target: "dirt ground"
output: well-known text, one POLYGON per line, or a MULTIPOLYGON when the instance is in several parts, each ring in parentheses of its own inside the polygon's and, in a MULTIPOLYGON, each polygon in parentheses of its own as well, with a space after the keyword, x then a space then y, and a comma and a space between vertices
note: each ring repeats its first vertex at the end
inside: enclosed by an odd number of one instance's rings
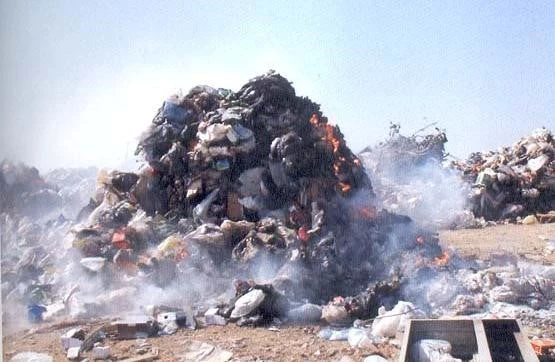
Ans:
MULTIPOLYGON (((147 348, 156 347, 159 351, 158 361, 176 361, 192 341, 206 342, 233 353, 232 360, 249 361, 343 361, 362 361, 364 357, 378 352, 392 362, 397 360, 399 353, 398 341, 368 349, 352 349, 346 341, 327 341, 318 337, 318 332, 325 327, 320 325, 298 326, 281 326, 277 328, 251 328, 229 325, 224 327, 214 326, 193 330, 180 329, 175 335, 147 339, 147 348)), ((440 232, 440 239, 443 247, 452 247, 463 257, 476 257, 487 260, 492 254, 512 253, 522 258, 546 264, 555 262, 555 253, 546 253, 547 241, 555 239, 555 224, 539 224, 535 225, 505 225, 483 228, 440 232)), ((25 331, 3 337, 3 360, 7 361, 18 352, 31 351, 48 353, 57 361, 67 361, 66 356, 60 345, 60 337, 71 325, 58 323, 59 324, 42 325, 35 331, 25 331)), ((135 350, 145 341, 135 340, 117 341, 107 340, 105 344, 111 346, 113 354, 112 361, 139 356, 135 350)), ((102 320, 79 325, 89 331, 102 324, 102 320)), ((91 357, 89 352, 82 357, 91 357)))
POLYGON ((480 229, 464 229, 452 231, 449 230, 440 232, 440 244, 444 247, 452 247, 456 249, 458 254, 464 257, 476 257, 482 260, 488 259, 493 254, 500 254, 504 253, 513 254, 521 258, 544 264, 551 264, 555 263, 555 253, 550 253, 545 250, 549 240, 555 240, 555 223, 543 224, 524 225, 512 224, 492 226, 480 229))

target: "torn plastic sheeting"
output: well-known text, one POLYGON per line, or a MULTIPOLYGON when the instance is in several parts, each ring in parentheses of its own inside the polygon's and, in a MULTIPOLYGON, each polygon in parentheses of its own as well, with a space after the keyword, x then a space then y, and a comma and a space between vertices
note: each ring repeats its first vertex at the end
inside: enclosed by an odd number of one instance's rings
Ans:
POLYGON ((247 153, 251 151, 256 148, 256 140, 252 137, 239 144, 235 146, 232 146, 231 149, 236 153, 247 153))
POLYGON ((412 312, 417 308, 410 302, 399 301, 393 309, 386 312, 384 307, 380 307, 378 311, 378 317, 373 321, 372 328, 372 334, 381 337, 395 337, 398 330, 403 331, 407 320, 412 317, 412 312))
POLYGON ((241 142, 244 142, 250 140, 254 140, 254 133, 249 129, 239 124, 236 124, 230 128, 226 135, 227 139, 233 144, 235 145, 241 142))
POLYGON ((228 361, 233 357, 233 353, 219 348, 213 345, 203 342, 195 341, 191 341, 186 347, 183 354, 178 356, 178 361, 215 362, 224 362, 228 361))
POLYGON ((544 154, 529 160, 527 164, 528 167, 531 171, 536 172, 540 170, 545 165, 549 162, 549 156, 545 154, 544 154))
POLYGON ((285 168, 284 164, 280 161, 270 161, 269 163, 269 167, 272 178, 275 184, 279 187, 280 187, 287 184, 288 180, 287 176, 285 172, 285 168))
POLYGON ((227 109, 226 109, 221 116, 221 120, 222 122, 227 124, 235 122, 239 122, 243 120, 242 113, 247 109, 243 107, 232 107, 227 109))
POLYGON ((239 203, 248 209, 258 211, 265 209, 265 205, 263 200, 262 197, 258 196, 247 196, 249 197, 244 197, 239 199, 239 203))
POLYGON ((348 337, 347 339, 350 346, 354 348, 365 348, 372 347, 374 344, 370 338, 369 331, 361 328, 349 328, 348 333, 348 337))
POLYGON ((249 196, 256 195, 260 194, 260 184, 262 181, 262 174, 267 170, 263 167, 257 167, 255 168, 251 168, 244 171, 239 176, 238 180, 241 184, 239 191, 242 196, 249 196))
POLYGON ((336 329, 328 327, 321 329, 318 335, 319 337, 326 340, 333 341, 343 341, 348 339, 349 330, 348 328, 336 329))
MULTIPOLYGON (((230 134, 231 133, 233 133, 232 138, 234 138, 233 142, 231 139, 229 140, 233 143, 235 143, 239 141, 243 142, 249 140, 254 140, 254 134, 250 129, 245 127, 240 124, 235 124, 237 125, 232 126, 230 134)), ((228 140, 230 137, 228 132, 228 134, 228 140)))

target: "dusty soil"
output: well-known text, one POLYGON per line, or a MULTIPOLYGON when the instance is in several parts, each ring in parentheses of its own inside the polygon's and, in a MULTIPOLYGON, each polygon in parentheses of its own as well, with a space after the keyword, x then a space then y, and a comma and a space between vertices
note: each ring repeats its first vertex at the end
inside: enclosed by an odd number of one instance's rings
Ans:
MULTIPOLYGON (((233 353, 233 360, 246 361, 319 361, 338 360, 347 355, 356 361, 368 355, 378 352, 378 348, 374 349, 352 349, 346 341, 327 341, 318 337, 318 331, 325 326, 287 326, 274 329, 241 327, 231 324, 226 326, 211 326, 195 330, 180 329, 175 335, 147 339, 150 346, 159 348, 159 361, 177 361, 179 356, 183 354, 187 346, 193 341, 206 342, 233 353)), ((63 328, 33 333, 21 333, 4 339, 4 351, 3 356, 6 361, 17 352, 26 351, 47 352, 57 361, 67 361, 66 355, 59 344, 60 335, 68 328, 63 328)), ((118 360, 137 356, 136 349, 142 341, 136 340, 110 341, 104 344, 112 347, 113 355, 112 359, 118 360)), ((380 346, 379 351, 386 357, 393 359, 398 358, 399 349, 392 345, 380 346)), ((87 329, 91 330, 100 323, 87 325, 87 329)), ((83 354, 83 357, 91 357, 91 352, 83 354)))
MULTIPOLYGON (((376 353, 380 353, 389 360, 397 360, 399 353, 398 341, 378 346, 374 349, 352 349, 346 341, 327 341, 319 338, 318 333, 324 326, 317 325, 303 326, 281 326, 277 328, 241 328, 234 325, 222 326, 214 326, 193 330, 180 329, 175 335, 147 339, 148 347, 158 347, 160 361, 176 361, 192 341, 206 342, 233 353, 233 360, 250 361, 260 360, 285 361, 337 361, 350 358, 354 361, 361 361, 366 356, 376 353)), ((440 235, 442 246, 453 248, 464 257, 490 258, 493 254, 512 253, 519 257, 546 264, 555 262, 555 254, 545 253, 546 241, 555 239, 555 224, 538 224, 536 225, 504 225, 472 230, 442 231, 440 235)), ((18 352, 29 351, 49 353, 57 361, 67 361, 59 341, 61 334, 71 326, 59 322, 58 324, 42 325, 34 331, 25 331, 3 337, 3 360, 7 361, 18 352)), ((118 360, 138 356, 136 349, 142 341, 136 340, 119 341, 107 340, 105 344, 112 347, 113 355, 112 360, 118 360)), ((91 321, 86 324, 78 324, 89 331, 107 321, 91 321)), ((91 357, 90 352, 82 357, 91 357)))
POLYGON ((546 247, 549 240, 555 240, 555 223, 543 224, 523 225, 511 224, 491 226, 480 229, 466 229, 451 231, 449 230, 440 232, 440 244, 444 247, 453 247, 461 257, 476 257, 482 260, 489 259, 492 255, 507 254, 513 254, 521 258, 544 264, 551 264, 555 263, 555 253, 550 253, 546 252, 546 247))

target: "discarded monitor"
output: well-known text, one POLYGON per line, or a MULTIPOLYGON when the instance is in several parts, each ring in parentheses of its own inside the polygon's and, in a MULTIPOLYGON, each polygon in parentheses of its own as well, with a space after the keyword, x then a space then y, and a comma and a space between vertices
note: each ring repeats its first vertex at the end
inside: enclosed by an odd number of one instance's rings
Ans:
POLYGON ((528 362, 539 361, 532 349, 530 343, 523 333, 517 321, 513 319, 499 319, 479 320, 462 319, 458 320, 409 320, 404 335, 399 362, 413 362, 426 359, 419 359, 414 346, 421 341, 430 340, 447 341, 450 345, 449 353, 452 357, 465 361, 493 362, 510 361, 528 362))

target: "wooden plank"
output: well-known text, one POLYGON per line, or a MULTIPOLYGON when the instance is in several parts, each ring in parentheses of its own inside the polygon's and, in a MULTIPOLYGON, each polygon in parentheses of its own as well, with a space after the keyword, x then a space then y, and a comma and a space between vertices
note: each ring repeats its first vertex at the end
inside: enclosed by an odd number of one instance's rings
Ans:
POLYGON ((522 328, 517 320, 516 322, 520 331, 514 333, 514 336, 520 350, 522 356, 525 362, 539 362, 539 359, 533 350, 531 345, 528 339, 522 332, 522 328))
POLYGON ((490 351, 484 327, 482 320, 474 320, 474 329, 476 337, 476 340, 478 348, 478 357, 477 361, 484 362, 492 362, 491 351, 490 351))
POLYGON ((404 332, 401 348, 399 362, 408 362, 408 347, 412 330, 411 326, 412 324, 412 320, 408 320, 405 327, 404 332))

